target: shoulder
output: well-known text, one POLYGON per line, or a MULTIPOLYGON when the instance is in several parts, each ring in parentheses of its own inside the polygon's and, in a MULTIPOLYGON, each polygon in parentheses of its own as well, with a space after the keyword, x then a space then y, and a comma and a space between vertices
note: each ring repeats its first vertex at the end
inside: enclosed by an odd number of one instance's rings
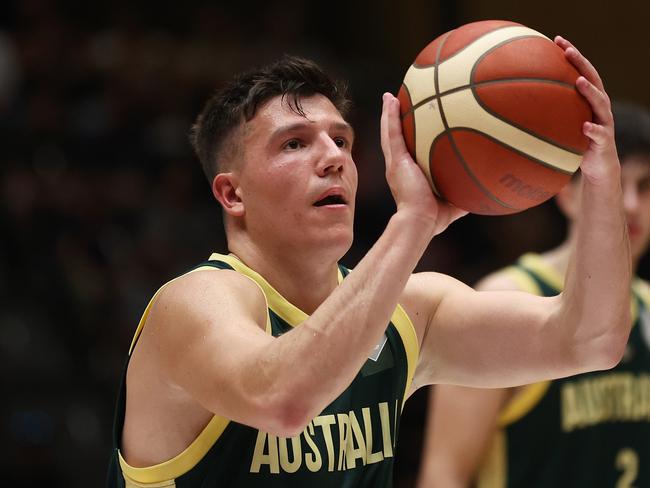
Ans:
POLYGON ((425 331, 435 314, 439 304, 450 294, 469 292, 473 291, 469 286, 450 276, 441 273, 431 272, 413 273, 407 282, 399 302, 404 308, 416 329, 420 343, 422 341, 425 331))
POLYGON ((208 298, 212 301, 223 302, 233 299, 243 299, 255 301, 264 299, 264 295, 258 285, 251 279, 242 274, 230 269, 208 268, 200 268, 182 275, 165 284, 159 292, 158 302, 178 299, 184 301, 192 302, 208 298))
POLYGON ((214 326, 225 327, 232 323, 237 322, 237 318, 245 317, 265 328, 267 307, 265 296, 257 284, 249 278, 235 271, 219 269, 198 269, 185 274, 167 283, 161 288, 152 301, 151 308, 144 331, 160 333, 165 337, 173 341, 178 334, 186 337, 193 332, 200 333, 202 329, 210 328, 214 326))

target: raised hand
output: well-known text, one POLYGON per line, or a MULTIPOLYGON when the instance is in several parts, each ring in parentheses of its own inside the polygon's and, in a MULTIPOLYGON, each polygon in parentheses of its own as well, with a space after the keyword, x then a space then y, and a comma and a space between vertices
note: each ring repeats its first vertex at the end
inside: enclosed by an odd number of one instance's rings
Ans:
POLYGON ((563 49, 566 57, 578 71, 580 75, 576 81, 576 86, 578 90, 590 104, 595 118, 592 122, 585 122, 583 126, 583 132, 590 140, 588 148, 584 154, 581 169, 583 175, 592 183, 597 184, 602 183, 604 179, 614 178, 618 179, 620 167, 614 139, 614 123, 611 108, 611 103, 597 70, 580 52, 573 44, 559 36, 555 36, 555 43, 563 49))
POLYGON ((435 222, 434 236, 441 233, 455 220, 467 214, 467 212, 437 198, 434 194, 424 173, 411 156, 406 147, 403 136, 399 113, 399 100, 389 93, 384 93, 383 98, 383 106, 381 120, 381 144, 386 163, 386 177, 398 210, 412 211, 419 215, 423 218, 435 222))

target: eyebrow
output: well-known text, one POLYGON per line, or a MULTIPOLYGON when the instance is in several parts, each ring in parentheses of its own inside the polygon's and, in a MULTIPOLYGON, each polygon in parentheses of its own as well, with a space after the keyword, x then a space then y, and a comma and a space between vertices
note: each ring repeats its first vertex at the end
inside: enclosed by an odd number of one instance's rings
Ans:
MULTIPOLYGON (((270 140, 274 140, 280 136, 284 134, 300 130, 309 127, 309 125, 315 123, 308 121, 300 121, 284 126, 280 127, 273 131, 269 139, 270 140)), ((330 125, 330 129, 341 131, 348 132, 353 141, 355 137, 355 133, 353 127, 349 123, 345 122, 335 122, 330 125)))

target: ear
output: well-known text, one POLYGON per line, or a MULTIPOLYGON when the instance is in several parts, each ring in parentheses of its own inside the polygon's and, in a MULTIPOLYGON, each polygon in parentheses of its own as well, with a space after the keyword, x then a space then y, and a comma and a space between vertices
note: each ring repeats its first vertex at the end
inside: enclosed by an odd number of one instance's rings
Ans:
POLYGON ((556 195, 555 200, 557 205, 562 213, 570 220, 574 220, 578 214, 579 210, 580 192, 580 180, 573 179, 563 187, 561 191, 556 195))
POLYGON ((225 212, 229 215, 236 217, 242 217, 245 213, 244 203, 241 197, 241 192, 237 175, 232 173, 220 173, 215 176, 212 183, 212 193, 222 206, 225 212))

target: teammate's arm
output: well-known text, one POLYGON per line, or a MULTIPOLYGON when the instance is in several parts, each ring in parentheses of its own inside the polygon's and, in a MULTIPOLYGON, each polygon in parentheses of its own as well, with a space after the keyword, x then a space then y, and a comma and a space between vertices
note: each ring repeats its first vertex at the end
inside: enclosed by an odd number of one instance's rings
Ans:
MULTIPOLYGON (((484 389, 450 385, 438 385, 430 388, 424 446, 418 481, 418 488, 468 488, 474 479, 495 432, 499 414, 513 390, 502 388, 484 389)), ((477 290, 518 290, 517 284, 504 273, 500 272, 490 275, 477 284, 477 290)))
POLYGON ((509 395, 510 389, 481 389, 449 385, 437 385, 430 389, 426 431, 420 471, 417 488, 468 488, 474 480, 482 460, 496 429, 499 412, 509 395))
POLYGON ((172 283, 160 295, 150 315, 141 340, 151 344, 152 358, 159 361, 162 373, 172 386, 196 399, 203 407, 224 417, 276 434, 287 436, 301 432, 307 423, 341 393, 352 381, 386 327, 409 277, 432 237, 443 230, 452 220, 465 213, 435 200, 422 172, 408 155, 401 133, 398 100, 391 95, 385 95, 381 126, 387 178, 398 207, 382 235, 356 268, 304 323, 276 339, 263 332, 266 309, 261 292, 246 279, 232 272, 196 272, 172 283))

